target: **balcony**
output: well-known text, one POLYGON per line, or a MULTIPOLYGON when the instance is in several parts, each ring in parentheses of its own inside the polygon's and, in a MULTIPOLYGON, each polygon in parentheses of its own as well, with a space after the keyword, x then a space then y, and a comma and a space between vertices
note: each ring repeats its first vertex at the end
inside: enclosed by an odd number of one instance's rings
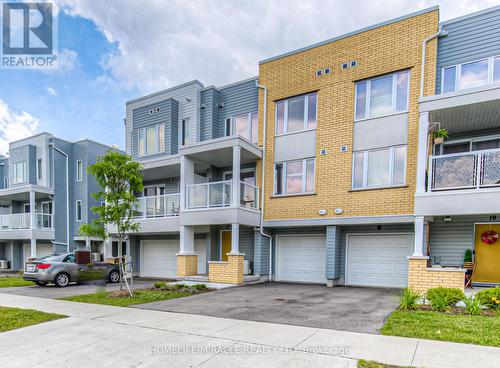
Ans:
POLYGON ((181 214, 181 225, 208 225, 238 223, 243 225, 252 226, 258 226, 260 218, 259 209, 259 188, 244 182, 240 182, 240 192, 239 199, 235 199, 233 195, 233 179, 229 180, 187 185, 186 188, 186 200, 185 209, 181 214))
POLYGON ((500 149, 483 151, 453 154, 430 157, 430 171, 428 188, 432 191, 454 190, 492 188, 500 186, 500 149))
POLYGON ((139 197, 135 209, 135 218, 147 218, 170 217, 179 215, 179 192, 174 194, 170 194, 154 196, 143 197, 139 197))
MULTIPOLYGON (((31 229, 31 213, 19 213, 21 214, 16 214, 0 215, 0 231, 21 230, 27 230, 31 229)), ((40 230, 53 230, 52 214, 47 214, 37 213, 36 216, 37 219, 35 229, 40 230)))
POLYGON ((433 156, 429 158, 429 172, 426 192, 415 194, 415 214, 427 216, 472 215, 498 213, 498 198, 500 194, 500 149, 433 156))

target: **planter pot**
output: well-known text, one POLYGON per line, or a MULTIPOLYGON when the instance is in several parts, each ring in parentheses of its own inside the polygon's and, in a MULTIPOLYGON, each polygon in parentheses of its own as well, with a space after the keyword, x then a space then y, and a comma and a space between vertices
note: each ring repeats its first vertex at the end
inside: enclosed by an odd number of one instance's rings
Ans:
POLYGON ((435 137, 434 140, 434 144, 442 144, 444 141, 444 137, 435 137))

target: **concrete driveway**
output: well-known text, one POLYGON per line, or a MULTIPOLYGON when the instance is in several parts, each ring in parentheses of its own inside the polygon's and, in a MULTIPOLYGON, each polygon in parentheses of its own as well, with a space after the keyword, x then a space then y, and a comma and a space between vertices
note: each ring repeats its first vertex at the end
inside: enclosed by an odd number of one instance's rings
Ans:
POLYGON ((369 333, 378 333, 386 318, 398 305, 400 291, 392 289, 372 288, 339 287, 329 288, 319 285, 285 284, 272 282, 216 291, 184 298, 139 305, 136 308, 212 316, 254 321, 277 323, 310 327, 369 333))
MULTIPOLYGON (((34 297, 40 298, 55 299, 79 295, 94 293, 98 290, 95 285, 71 284, 68 287, 62 288, 57 287, 51 284, 44 287, 38 286, 37 285, 20 287, 0 288, 0 294, 9 294, 34 297)), ((140 279, 138 280, 134 279, 134 289, 148 288, 152 286, 154 282, 153 280, 140 279)), ((119 290, 120 286, 119 284, 108 284, 106 286, 106 291, 112 291, 119 290)))

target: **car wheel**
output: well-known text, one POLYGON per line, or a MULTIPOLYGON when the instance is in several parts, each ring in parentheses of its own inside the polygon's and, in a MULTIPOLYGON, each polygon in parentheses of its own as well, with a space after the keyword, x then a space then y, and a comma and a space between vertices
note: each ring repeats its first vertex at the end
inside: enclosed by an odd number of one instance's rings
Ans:
POLYGON ((47 282, 35 281, 35 284, 39 286, 46 286, 47 284, 47 282))
POLYGON ((113 270, 109 273, 108 280, 111 283, 118 283, 120 280, 120 276, 118 271, 117 270, 113 270))
POLYGON ((70 276, 66 273, 62 272, 64 273, 59 273, 56 277, 54 282, 57 287, 65 287, 69 285, 70 281, 70 276))

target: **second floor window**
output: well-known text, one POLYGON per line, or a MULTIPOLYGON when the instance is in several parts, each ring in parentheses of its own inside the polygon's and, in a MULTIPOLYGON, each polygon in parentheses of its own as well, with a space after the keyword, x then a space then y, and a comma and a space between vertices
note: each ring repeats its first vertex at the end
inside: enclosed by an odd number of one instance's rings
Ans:
POLYGON ((274 191, 275 195, 293 194, 310 193, 314 192, 315 166, 315 161, 314 157, 309 159, 288 161, 275 164, 274 191))
POLYGON ((165 125, 163 123, 144 128, 138 130, 138 155, 143 156, 150 155, 163 152, 165 151, 165 125))
POLYGON ((26 161, 21 161, 13 164, 12 169, 12 184, 26 183, 27 172, 27 168, 26 161))
POLYGON ((275 121, 275 132, 277 135, 310 129, 315 129, 317 125, 317 94, 314 93, 296 97, 276 102, 275 121))
POLYGON ((77 173, 77 181, 82 181, 83 179, 83 164, 81 160, 78 160, 77 163, 76 167, 77 173))
POLYGON ((42 174, 43 170, 42 159, 37 159, 37 179, 40 180, 42 179, 42 174))
POLYGON ((403 71, 396 73, 362 81, 356 83, 355 90, 355 120, 370 118, 387 115, 399 112, 404 112, 408 110, 409 71, 403 71))
POLYGON ((76 209, 75 207, 76 213, 75 212, 76 217, 76 221, 82 221, 82 202, 81 200, 77 200, 76 203, 76 209))
POLYGON ((472 88, 482 86, 487 84, 500 82, 500 56, 496 56, 475 61, 456 65, 443 68, 442 73, 442 84, 441 88, 443 94, 457 90, 472 88))
POLYGON ((185 145, 191 143, 191 133, 189 121, 189 118, 187 118, 181 120, 181 145, 185 145))
POLYGON ((258 143, 258 112, 253 112, 255 113, 244 114, 233 117, 233 123, 234 127, 233 130, 234 134, 239 135, 254 143, 258 143))

